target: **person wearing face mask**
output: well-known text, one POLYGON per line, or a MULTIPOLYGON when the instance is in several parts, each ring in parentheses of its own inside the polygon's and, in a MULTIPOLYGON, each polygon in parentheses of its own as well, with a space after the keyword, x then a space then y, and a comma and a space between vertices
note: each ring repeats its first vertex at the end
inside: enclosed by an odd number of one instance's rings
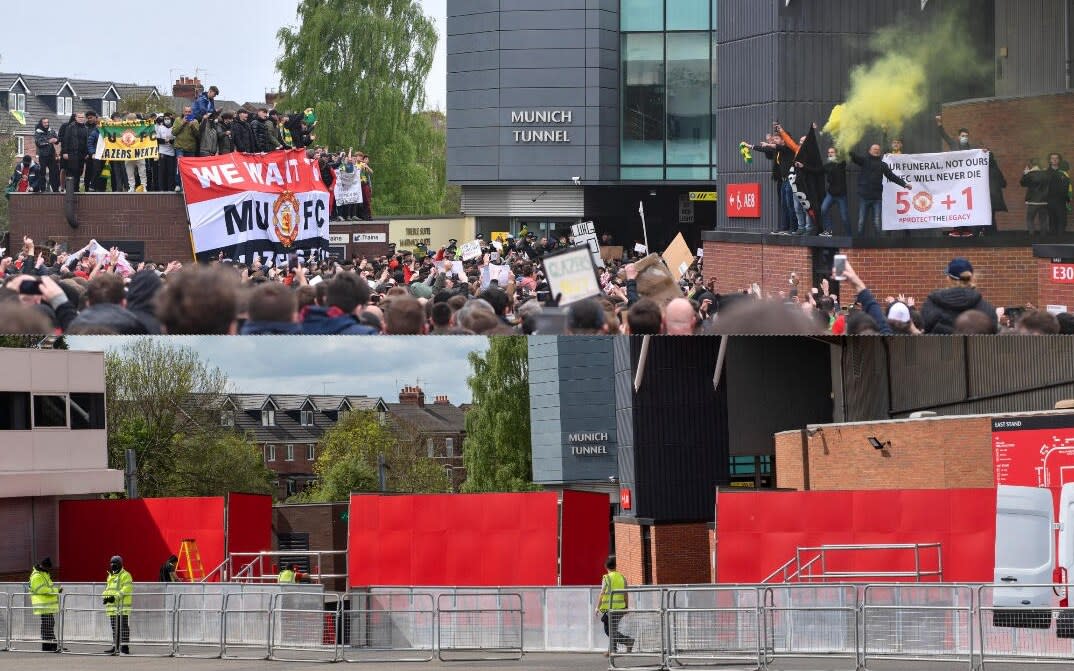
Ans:
MULTIPOLYGON (((1008 185, 993 153, 986 147, 975 147, 971 142, 969 130, 965 127, 959 128, 957 140, 953 139, 946 131, 943 125, 942 114, 935 117, 941 136, 949 151, 965 151, 980 148, 988 153, 989 161, 989 176, 990 198, 992 206, 992 223, 988 228, 993 231, 997 230, 996 221, 996 213, 1008 211, 1003 195, 1003 189, 1008 185)), ((952 237, 973 237, 975 233, 964 227, 957 227, 948 234, 952 237)), ((977 234, 983 235, 983 228, 977 234)))
POLYGON ((821 236, 828 237, 833 236, 834 228, 830 213, 832 205, 838 205, 844 230, 848 235, 850 231, 848 208, 846 161, 839 158, 835 147, 829 147, 827 154, 827 160, 824 167, 825 177, 826 194, 821 207, 821 236))
POLYGON ((156 137, 158 142, 159 156, 159 168, 157 177, 158 189, 166 192, 176 190, 177 166, 173 132, 174 116, 171 112, 166 112, 161 122, 156 128, 156 137))
POLYGON ((130 634, 129 625, 133 588, 133 578, 129 572, 124 569, 122 557, 116 555, 111 558, 107 575, 105 588, 102 593, 102 599, 111 624, 113 646, 104 654, 117 654, 117 649, 120 654, 130 654, 129 646, 130 634))

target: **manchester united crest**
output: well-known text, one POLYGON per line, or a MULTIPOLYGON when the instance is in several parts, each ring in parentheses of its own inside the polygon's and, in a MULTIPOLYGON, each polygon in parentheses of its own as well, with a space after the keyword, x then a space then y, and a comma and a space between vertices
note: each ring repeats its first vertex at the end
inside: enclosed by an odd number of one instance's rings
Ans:
POLYGON ((276 200, 273 206, 273 223, 276 236, 285 248, 290 248, 297 238, 299 233, 299 218, 300 204, 292 191, 283 191, 276 200))

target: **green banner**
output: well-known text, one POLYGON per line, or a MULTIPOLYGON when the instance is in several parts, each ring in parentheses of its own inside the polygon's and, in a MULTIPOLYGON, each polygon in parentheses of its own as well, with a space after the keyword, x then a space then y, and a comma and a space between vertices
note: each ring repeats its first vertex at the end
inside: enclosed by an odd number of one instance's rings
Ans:
POLYGON ((152 160, 158 159, 158 147, 155 124, 149 121, 129 121, 117 122, 103 121, 98 124, 99 137, 95 159, 107 161, 123 161, 152 160))

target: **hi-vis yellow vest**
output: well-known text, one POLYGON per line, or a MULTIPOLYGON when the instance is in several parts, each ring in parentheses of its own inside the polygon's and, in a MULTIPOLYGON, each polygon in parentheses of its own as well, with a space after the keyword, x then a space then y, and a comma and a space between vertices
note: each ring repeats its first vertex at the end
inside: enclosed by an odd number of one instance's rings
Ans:
POLYGON ((278 583, 295 583, 295 572, 289 569, 280 572, 278 579, 278 583))
POLYGON ((621 610, 626 608, 626 595, 623 593, 612 594, 613 591, 626 589, 627 585, 626 581, 623 575, 615 571, 610 571, 602 579, 603 589, 599 609, 602 613, 609 611, 609 602, 611 610, 621 610))
POLYGON ((30 576, 29 585, 33 610, 34 615, 56 614, 59 610, 59 595, 48 573, 34 569, 30 576))

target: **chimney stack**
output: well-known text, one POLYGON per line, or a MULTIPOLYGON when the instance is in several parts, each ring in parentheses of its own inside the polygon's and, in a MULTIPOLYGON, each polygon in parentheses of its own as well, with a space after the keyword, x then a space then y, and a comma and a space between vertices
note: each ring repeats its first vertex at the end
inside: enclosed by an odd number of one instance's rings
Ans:
POLYGON ((415 406, 421 408, 425 408, 425 396, 423 390, 417 386, 407 386, 402 389, 399 395, 399 404, 415 406))
POLYGON ((435 405, 451 405, 448 396, 444 395, 437 395, 435 398, 435 405))
POLYGON ((191 78, 183 74, 173 85, 172 93, 173 97, 187 99, 193 101, 201 90, 201 82, 197 77, 191 78))

